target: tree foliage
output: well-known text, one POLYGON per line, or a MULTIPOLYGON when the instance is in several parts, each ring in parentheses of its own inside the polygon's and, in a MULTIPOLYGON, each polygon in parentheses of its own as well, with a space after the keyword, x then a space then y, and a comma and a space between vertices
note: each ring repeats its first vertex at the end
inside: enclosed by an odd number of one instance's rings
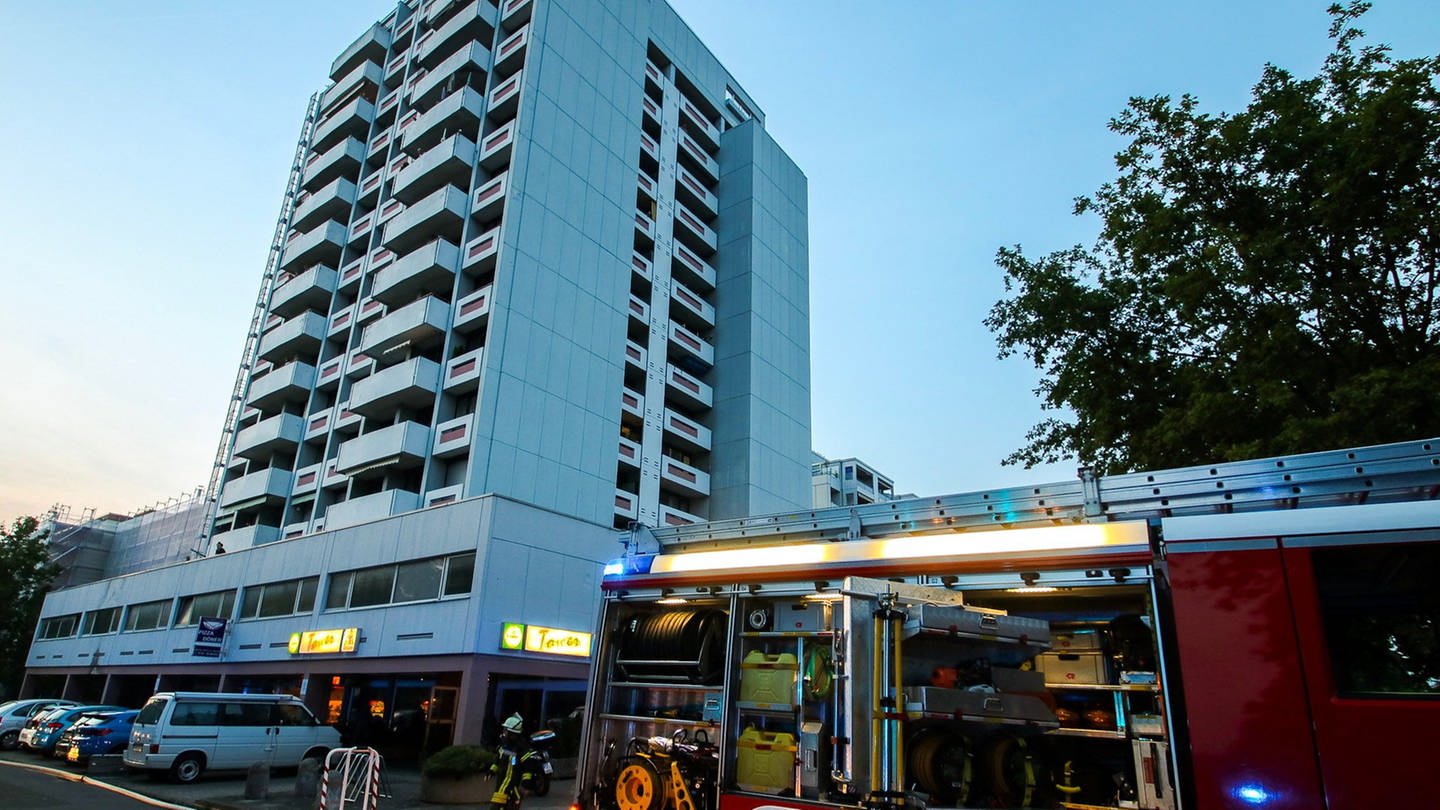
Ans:
POLYGON ((1074 416, 1045 418, 1005 462, 1030 465, 1074 457, 1105 472, 1177 466, 1402 440, 1432 434, 1440 419, 1440 325, 1436 301, 1440 227, 1440 57, 1395 59, 1386 46, 1366 44, 1357 22, 1368 3, 1331 6, 1333 49, 1315 78, 1302 79, 1267 64, 1245 111, 1207 115, 1191 95, 1136 98, 1108 126, 1130 144, 1115 156, 1118 177, 1075 203, 1076 215, 1097 214, 1102 227, 1096 243, 1031 259, 1017 245, 998 250, 1008 296, 995 304, 985 322, 996 335, 1001 357, 1022 353, 1042 371, 1042 407, 1074 416))
POLYGON ((37 519, 33 517, 15 518, 8 530, 0 525, 0 607, 0 682, 0 693, 15 694, 23 676, 25 659, 34 634, 45 594, 57 569, 49 563, 49 552, 46 540, 48 532, 39 529, 37 519))

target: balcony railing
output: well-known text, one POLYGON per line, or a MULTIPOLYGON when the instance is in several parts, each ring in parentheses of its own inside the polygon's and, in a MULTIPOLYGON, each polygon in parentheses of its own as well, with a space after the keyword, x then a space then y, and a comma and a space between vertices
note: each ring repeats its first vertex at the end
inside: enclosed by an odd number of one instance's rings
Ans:
POLYGON ((452 394, 465 393, 477 389, 483 363, 484 348, 480 347, 457 356, 446 363, 443 384, 444 391, 452 394))
POLYGON ((303 177, 303 187, 307 189, 319 188, 339 176, 353 176, 365 158, 367 145, 360 140, 352 136, 324 151, 312 154, 307 160, 303 177))
POLYGON ((474 191, 471 214, 482 222, 489 222, 497 219, 502 211, 507 192, 509 173, 505 172, 493 178, 482 185, 474 191))
POLYGON ((415 357, 379 371, 355 383, 351 390, 349 402, 351 410, 363 416, 382 420, 393 415, 397 408, 423 409, 428 412, 439 389, 441 369, 438 363, 422 357, 415 357))
POLYGON ((495 51, 495 70, 498 74, 503 76, 523 65, 525 54, 528 49, 530 27, 526 25, 510 35, 499 44, 495 51))
POLYGON ((676 459, 665 456, 660 459, 661 487, 678 492, 688 497, 707 497, 710 493, 710 479, 708 473, 676 459))
POLYGON ((376 274, 372 288, 372 296, 388 306, 395 307, 415 299, 420 291, 437 292, 448 295, 452 287, 459 258, 459 248, 445 239, 438 239, 400 258, 376 274))
POLYGON ((668 407, 663 415, 663 427, 666 442, 692 452, 710 450, 712 446, 712 434, 710 429, 668 407))
POLYGON ((443 422, 436 426, 434 433, 434 442, 433 455, 439 458, 448 458, 462 453, 469 449, 472 441, 473 413, 443 422))
POLYGON ((317 151, 328 149, 332 145, 347 137, 363 137, 368 131, 376 113, 375 106, 364 98, 355 98, 354 100, 333 112, 318 125, 312 137, 313 148, 317 151))
POLYGON ((496 263, 501 243, 501 226, 496 226, 467 243, 462 260, 462 268, 473 275, 478 275, 493 269, 496 263))
POLYGON ((666 377, 666 393, 691 409, 707 409, 713 406, 713 388, 678 367, 670 365, 666 377))
POLYGON ((428 148, 443 139, 445 133, 460 131, 474 133, 483 114, 484 96, 473 88, 467 86, 459 89, 442 99, 407 126, 403 122, 397 131, 402 132, 402 145, 406 150, 414 152, 428 148))
POLYGON ((348 74, 338 80, 321 95, 320 109, 322 116, 340 101, 365 84, 377 89, 383 83, 383 67, 374 61, 365 61, 355 66, 348 74))
POLYGON ((713 305, 706 301, 698 294, 686 287, 677 279, 671 278, 671 297, 676 306, 672 306, 672 313, 693 331, 707 331, 715 326, 715 313, 713 305))
POLYGON ((470 333, 483 329, 488 320, 491 309, 492 297, 492 285, 487 285, 462 297, 457 303, 455 310, 455 329, 463 333, 470 333))
POLYGON ((304 231, 325 220, 348 221, 350 212, 354 205, 358 195, 358 190, 355 184, 348 179, 342 177, 334 180, 318 190, 306 196, 302 202, 296 206, 291 219, 291 228, 304 231))
POLYGON ((705 291, 713 291, 716 285, 716 271, 704 259, 677 241, 672 243, 673 257, 672 268, 676 275, 692 288, 705 291))
POLYGON ((676 237, 684 241, 687 247, 703 255, 713 254, 718 248, 718 235, 696 215, 678 202, 675 206, 675 220, 677 224, 675 231, 676 237))
POLYGON ((277 451, 293 450, 301 442, 304 432, 304 419, 296 414, 282 413, 260 421, 253 425, 241 430, 236 434, 234 446, 234 455, 254 460, 264 460, 277 451))
POLYGON ((306 309, 325 310, 334 294, 338 280, 338 274, 333 268, 322 265, 317 265, 289 279, 271 292, 269 310, 271 314, 290 317, 306 309))
POLYGON ((318 353, 319 348, 326 335, 327 319, 315 311, 306 311, 300 315, 287 320, 266 332, 261 338, 258 355, 260 359, 278 363, 298 355, 306 355, 308 359, 318 353))
POLYGON ((254 378, 249 385, 246 402, 249 406, 264 410, 274 410, 287 402, 304 401, 315 384, 317 371, 315 366, 298 360, 273 369, 263 376, 254 378))
POLYGON ((408 344, 420 347, 431 343, 443 337, 450 320, 450 305, 435 297, 427 295, 392 312, 364 329, 359 349, 372 358, 382 358, 386 353, 408 344))
POLYGON ((332 80, 344 74, 361 61, 378 61, 384 58, 392 43, 392 36, 390 31, 377 22, 343 51, 332 64, 330 74, 332 80))
POLYGON ((524 78, 524 74, 521 70, 498 84, 494 88, 490 93, 487 105, 487 113, 492 121, 499 123, 513 119, 518 105, 524 78))
POLYGON ((294 272, 318 262, 328 262, 333 266, 347 240, 348 232, 346 226, 338 221, 330 220, 308 232, 293 234, 288 240, 284 247, 281 269, 290 272, 294 272))
POLYGON ((494 132, 488 135, 482 140, 480 162, 488 171, 495 172, 509 163, 511 151, 513 146, 516 122, 512 120, 494 132))
POLYGON ((420 493, 399 489, 392 489, 368 495, 354 497, 342 502, 333 504, 327 508, 324 518, 324 529, 333 530, 370 522, 421 508, 420 493))
POLYGON ((340 474, 357 477, 369 474, 381 474, 388 469, 402 469, 412 467, 424 461, 430 448, 431 429, 427 426, 411 421, 405 421, 367 433, 341 443, 337 457, 336 469, 340 474))
POLYGON ((437 28, 433 28, 421 36, 415 43, 416 61, 429 68, 444 54, 453 51, 455 44, 465 40, 492 41, 498 10, 486 0, 474 0, 437 28))
POLYGON ((279 468, 268 468, 231 480, 223 486, 219 500, 220 509, 237 510, 285 500, 292 488, 293 472, 279 468))
POLYGON ((478 42, 472 41, 446 58, 432 70, 411 86, 410 93, 411 103, 419 109, 427 109, 440 98, 446 84, 455 74, 464 71, 473 75, 478 73, 480 78, 471 79, 472 82, 483 82, 483 76, 490 61, 490 51, 478 42))
POLYGON ((416 202, 385 225, 382 241, 386 247, 399 253, 403 253, 427 241, 453 234, 453 238, 458 239, 462 222, 466 214, 468 203, 467 194, 455 186, 446 184, 443 188, 416 202))
POLYGON ((463 135, 456 133, 423 153, 394 175, 393 195, 407 204, 413 204, 447 183, 462 186, 468 185, 476 154, 476 145, 463 135))

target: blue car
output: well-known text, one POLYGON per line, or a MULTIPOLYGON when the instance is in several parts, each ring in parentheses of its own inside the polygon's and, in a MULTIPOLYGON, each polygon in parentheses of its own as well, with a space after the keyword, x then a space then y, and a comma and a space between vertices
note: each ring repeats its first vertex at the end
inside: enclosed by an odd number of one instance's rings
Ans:
POLYGON ((27 725, 22 731, 19 742, 22 749, 43 753, 48 753, 54 749, 62 733, 85 714, 125 711, 127 707, 108 705, 92 705, 54 709, 33 719, 34 726, 27 725))
POLYGON ((54 751, 54 756, 75 763, 86 763, 92 756, 116 753, 122 753, 128 743, 134 719, 138 714, 138 709, 115 712, 87 713, 60 736, 54 751))

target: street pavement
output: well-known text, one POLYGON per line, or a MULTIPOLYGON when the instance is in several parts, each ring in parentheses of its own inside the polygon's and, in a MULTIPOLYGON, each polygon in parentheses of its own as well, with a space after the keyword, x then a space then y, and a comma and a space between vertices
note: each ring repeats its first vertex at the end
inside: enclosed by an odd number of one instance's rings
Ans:
MULTIPOLYGON (((292 770, 272 773, 267 799, 245 799, 246 778, 244 773, 206 774, 194 783, 183 785, 142 775, 122 773, 115 762, 97 762, 88 770, 52 759, 22 752, 2 752, 0 756, 0 782, 5 810, 52 810, 56 807, 84 806, 88 810, 144 808, 143 804, 127 799, 128 804, 92 804, 90 800, 48 800, 34 804, 11 804, 11 780, 41 780, 38 784, 65 785, 67 790, 88 791, 99 802, 100 795, 113 793, 106 786, 148 797, 153 805, 170 805, 207 810, 313 810, 318 802, 315 798, 295 796, 296 775, 292 770), (85 777, 85 783, 63 781, 55 776, 36 773, 35 768, 42 768, 74 778, 85 777)), ((489 808, 490 804, 464 805, 441 805, 425 803, 421 799, 419 767, 409 766, 386 767, 383 776, 387 794, 380 799, 378 806, 381 810, 439 810, 443 808, 489 808)), ((524 801, 522 810, 565 810, 571 803, 575 782, 571 778, 556 781, 546 797, 529 796, 524 801)), ((332 794, 330 808, 339 807, 332 794)))

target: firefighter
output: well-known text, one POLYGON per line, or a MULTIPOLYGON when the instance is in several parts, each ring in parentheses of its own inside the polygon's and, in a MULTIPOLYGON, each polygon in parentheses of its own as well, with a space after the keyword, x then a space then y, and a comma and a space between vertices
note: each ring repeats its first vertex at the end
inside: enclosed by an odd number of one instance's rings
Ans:
POLYGON ((514 713, 502 723, 500 740, 495 763, 491 766, 498 780, 491 801, 492 805, 514 810, 520 806, 523 790, 528 792, 532 789, 535 776, 531 761, 538 755, 531 749, 523 732, 524 721, 519 713, 514 713))

